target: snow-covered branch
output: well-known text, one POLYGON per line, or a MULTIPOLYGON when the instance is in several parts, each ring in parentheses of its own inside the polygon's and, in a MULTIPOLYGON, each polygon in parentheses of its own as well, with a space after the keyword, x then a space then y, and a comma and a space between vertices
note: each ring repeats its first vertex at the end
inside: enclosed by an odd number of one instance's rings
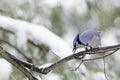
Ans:
POLYGON ((42 25, 38 25, 26 22, 26 21, 19 20, 10 18, 11 17, 8 17, 0 15, 0 28, 2 28, 12 32, 17 36, 17 43, 19 47, 24 48, 27 41, 28 40, 32 40, 34 43, 39 44, 44 44, 50 48, 54 53, 55 51, 55 54, 62 58, 67 56, 71 54, 72 54, 70 46, 67 44, 68 43, 63 40, 63 39, 56 35, 52 32, 43 26, 42 25))

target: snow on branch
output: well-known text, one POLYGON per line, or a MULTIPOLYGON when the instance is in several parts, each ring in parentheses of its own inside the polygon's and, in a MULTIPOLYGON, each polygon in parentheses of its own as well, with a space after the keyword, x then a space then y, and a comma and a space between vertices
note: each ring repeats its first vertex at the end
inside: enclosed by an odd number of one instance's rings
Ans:
POLYGON ((13 33, 17 36, 17 42, 18 46, 22 48, 26 46, 25 45, 28 39, 33 41, 34 43, 39 44, 44 44, 50 48, 54 53, 55 51, 55 54, 62 58, 71 54, 72 54, 71 48, 70 47, 63 39, 56 35, 52 32, 43 26, 42 25, 38 25, 26 22, 26 21, 19 20, 10 18, 11 17, 8 17, 0 15, 0 28, 6 29, 7 31, 11 31, 13 33))

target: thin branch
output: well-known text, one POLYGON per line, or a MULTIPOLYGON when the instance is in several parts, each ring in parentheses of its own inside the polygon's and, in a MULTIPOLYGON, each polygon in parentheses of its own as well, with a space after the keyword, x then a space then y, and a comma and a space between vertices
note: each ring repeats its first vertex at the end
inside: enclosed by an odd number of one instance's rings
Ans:
POLYGON ((16 63, 16 58, 18 61, 18 59, 4 50, 2 49, 4 48, 0 47, 0 56, 2 56, 4 58, 18 69, 22 72, 25 74, 23 75, 26 75, 29 79, 30 80, 39 80, 33 76, 24 66, 17 62, 16 63))
MULTIPOLYGON (((16 63, 20 64, 29 69, 33 71, 38 72, 43 74, 47 74, 48 73, 52 70, 66 62, 67 62, 74 59, 78 59, 79 56, 79 60, 80 59, 84 58, 82 57, 84 54, 85 53, 90 55, 91 54, 99 54, 97 53, 101 54, 99 53, 106 54, 102 52, 115 51, 116 51, 120 49, 120 45, 115 45, 113 46, 103 47, 99 48, 95 48, 91 50, 86 51, 82 51, 75 54, 73 54, 62 59, 56 62, 49 66, 44 68, 40 68, 34 65, 27 62, 22 61, 14 57, 8 56, 12 58, 13 58, 14 61, 16 61, 16 63)), ((8 52, 4 51, 6 53, 10 55, 8 52)), ((109 53, 108 55, 104 55, 106 56, 110 55, 109 53)), ((3 54, 2 54, 3 56, 5 55, 3 54)), ((98 59, 100 58, 95 58, 98 59)), ((113 54, 112 52, 111 54, 113 54)))
POLYGON ((75 56, 82 56, 84 52, 87 54, 96 54, 100 53, 98 54, 102 53, 102 54, 106 52, 115 50, 120 49, 120 44, 117 45, 109 46, 106 47, 94 48, 90 50, 86 51, 82 51, 75 54, 75 56))
POLYGON ((107 74, 105 68, 105 57, 103 58, 104 68, 104 74, 106 79, 109 80, 107 76, 107 74))
POLYGON ((81 66, 84 61, 82 60, 78 66, 74 69, 74 71, 78 70, 80 66, 81 66))
POLYGON ((81 61, 79 65, 73 70, 75 71, 79 69, 79 68, 82 64, 83 63, 87 61, 98 60, 96 59, 101 59, 111 55, 120 49, 117 49, 112 52, 106 55, 94 58, 88 59, 81 59, 81 61))
POLYGON ((100 59, 104 58, 111 55, 119 50, 120 49, 117 49, 112 52, 103 56, 98 57, 90 59, 83 59, 80 61, 88 61, 100 59))
MULTIPOLYGON (((118 51, 116 50, 120 49, 120 45, 115 45, 113 46, 103 47, 99 48, 95 48, 91 50, 86 51, 82 51, 75 54, 73 54, 62 59, 55 63, 50 66, 43 69, 43 72, 47 73, 59 66, 64 63, 73 59, 77 59, 79 58, 76 58, 76 56, 79 57, 79 56, 83 56, 85 54, 83 53, 90 54, 96 54, 110 51, 114 50, 118 51)), ((82 57, 80 58, 79 59, 80 59, 84 58, 82 57)), ((106 56, 107 56, 107 55, 106 54, 106 56)))

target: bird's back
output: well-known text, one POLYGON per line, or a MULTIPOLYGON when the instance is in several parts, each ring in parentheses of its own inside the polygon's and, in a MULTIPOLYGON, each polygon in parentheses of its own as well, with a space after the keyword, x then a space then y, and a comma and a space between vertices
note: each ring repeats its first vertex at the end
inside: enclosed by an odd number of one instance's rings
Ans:
POLYGON ((83 32, 79 37, 80 40, 83 44, 88 45, 86 44, 90 45, 94 45, 92 46, 99 44, 97 43, 101 41, 99 41, 100 39, 100 33, 94 30, 87 30, 83 32), (97 44, 94 44, 95 43, 97 44))

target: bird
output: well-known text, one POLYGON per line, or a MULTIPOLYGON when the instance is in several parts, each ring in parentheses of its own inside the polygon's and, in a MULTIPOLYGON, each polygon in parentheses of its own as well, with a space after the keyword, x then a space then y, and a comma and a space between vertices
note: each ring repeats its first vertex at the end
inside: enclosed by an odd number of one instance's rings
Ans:
POLYGON ((98 48, 101 43, 101 33, 97 31, 92 29, 87 29, 89 30, 86 30, 80 34, 77 34, 74 39, 73 42, 73 53, 75 53, 78 48, 82 48, 83 46, 87 51, 89 46, 90 49, 94 48, 98 48))

